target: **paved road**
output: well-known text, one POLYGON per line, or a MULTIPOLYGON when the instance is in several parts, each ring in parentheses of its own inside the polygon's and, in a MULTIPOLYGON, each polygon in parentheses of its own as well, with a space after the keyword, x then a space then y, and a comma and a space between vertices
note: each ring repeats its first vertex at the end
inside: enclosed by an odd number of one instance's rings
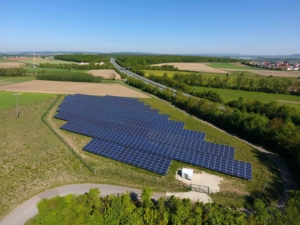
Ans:
MULTIPOLYGON (((99 188, 101 192, 101 195, 105 196, 111 194, 116 194, 123 193, 127 191, 137 194, 139 198, 141 194, 141 190, 123 187, 110 185, 100 184, 90 184, 79 184, 69 185, 63 186, 46 191, 35 196, 28 200, 8 214, 1 222, 0 220, 0 225, 22 225, 29 219, 37 215, 38 211, 36 206, 39 201, 44 198, 51 198, 58 195, 60 196, 64 196, 71 193, 76 194, 83 194, 89 191, 90 188, 99 188)), ((163 193, 154 193, 153 198, 156 199, 166 195, 163 193)))
MULTIPOLYGON (((149 84, 155 85, 156 86, 162 90, 168 88, 174 92, 175 94, 177 91, 177 90, 161 84, 148 79, 132 72, 120 66, 116 63, 114 58, 111 58, 111 62, 115 67, 116 68, 123 73, 125 73, 127 76, 136 78, 137 79, 141 80, 146 83, 149 84)), ((186 93, 184 93, 182 94, 189 97, 192 96, 186 93)))

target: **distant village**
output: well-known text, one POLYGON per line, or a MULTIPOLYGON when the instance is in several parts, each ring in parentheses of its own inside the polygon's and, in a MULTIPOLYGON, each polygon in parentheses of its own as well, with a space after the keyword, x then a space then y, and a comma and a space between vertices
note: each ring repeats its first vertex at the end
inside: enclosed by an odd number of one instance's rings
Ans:
POLYGON ((286 61, 280 62, 262 61, 264 62, 255 61, 251 61, 249 62, 245 62, 244 64, 255 67, 260 67, 268 69, 283 70, 292 71, 296 71, 300 70, 300 64, 298 63, 290 63, 286 61))

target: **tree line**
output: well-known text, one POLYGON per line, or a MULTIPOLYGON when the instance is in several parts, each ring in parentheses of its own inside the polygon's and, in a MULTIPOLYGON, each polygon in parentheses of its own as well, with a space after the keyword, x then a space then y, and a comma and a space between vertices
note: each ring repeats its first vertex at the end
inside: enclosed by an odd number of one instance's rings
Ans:
POLYGON ((240 60, 229 58, 216 57, 196 56, 173 55, 117 55, 115 57, 118 64, 124 67, 134 67, 141 68, 141 66, 145 66, 153 64, 167 63, 172 62, 221 62, 225 63, 234 62, 239 62, 240 60))
POLYGON ((168 77, 166 73, 162 76, 157 76, 153 74, 150 74, 148 78, 156 82, 173 88, 190 94, 195 96, 207 99, 211 101, 219 103, 223 103, 223 99, 221 97, 217 92, 211 91, 200 91, 194 90, 196 89, 192 87, 187 84, 168 77))
POLYGON ((104 79, 101 77, 95 77, 91 74, 84 73, 78 72, 71 72, 63 71, 65 72, 60 72, 54 71, 56 72, 47 72, 38 74, 36 77, 37 80, 42 80, 61 81, 82 82, 87 82, 98 83, 102 83, 100 82, 104 79))
POLYGON ((109 56, 101 54, 66 54, 62 55, 56 55, 55 54, 54 59, 66 61, 81 62, 95 62, 93 63, 100 62, 105 62, 103 63, 108 64, 110 63, 110 59, 109 56))
POLYGON ((300 126, 300 113, 294 108, 289 106, 283 105, 278 105, 278 103, 274 101, 273 101, 266 103, 257 100, 249 99, 246 100, 241 97, 237 100, 229 101, 226 105, 232 108, 234 108, 238 109, 243 112, 251 112, 259 114, 264 115, 269 119, 272 120, 276 118, 280 121, 281 125, 284 121, 288 120, 291 120, 296 126, 300 126))
POLYGON ((242 72, 240 75, 231 75, 227 74, 222 77, 218 76, 212 77, 204 76, 200 74, 196 73, 185 74, 179 73, 175 73, 172 78, 169 78, 165 72, 165 76, 161 78, 157 78, 153 74, 149 76, 149 79, 154 79, 159 80, 156 82, 167 82, 171 84, 173 82, 184 84, 191 86, 196 86, 218 88, 237 90, 253 91, 269 93, 288 94, 298 94, 300 89, 300 80, 296 79, 288 78, 276 77, 272 77, 252 78, 244 76, 242 72))
MULTIPOLYGON (((155 95, 170 102, 185 111, 239 136, 245 139, 269 148, 283 156, 289 161, 289 165, 293 168, 293 171, 300 171, 300 126, 298 126, 290 119, 284 119, 276 117, 270 119, 265 115, 252 112, 242 111, 237 108, 231 108, 227 106, 222 106, 202 98, 184 96, 182 92, 178 91, 174 93, 168 88, 162 91, 159 88, 136 79, 132 78, 128 78, 127 83, 132 86, 139 88, 144 91, 155 95)), ((299 173, 295 173, 299 182, 300 178, 299 173)))
POLYGON ((296 225, 300 220, 300 192, 291 192, 289 200, 283 211, 277 209, 272 207, 267 207, 262 200, 256 199, 250 207, 247 214, 235 208, 230 208, 220 205, 212 203, 193 202, 189 199, 182 199, 172 196, 168 198, 164 197, 160 198, 156 201, 152 201, 151 198, 153 191, 149 188, 144 188, 141 195, 141 201, 137 199, 132 199, 130 193, 124 193, 117 196, 111 195, 104 197, 99 197, 101 191, 96 188, 91 188, 88 193, 79 195, 69 194, 63 197, 57 196, 50 199, 42 199, 38 204, 38 215, 25 224, 38 225, 51 225, 55 224, 66 225, 72 224, 74 225, 113 224, 164 225, 202 225, 227 225, 231 224, 240 225, 279 225, 283 224, 296 225))
POLYGON ((80 70, 85 70, 108 69, 114 69, 114 67, 110 64, 112 63, 102 65, 96 64, 93 62, 90 63, 86 65, 81 65, 73 63, 71 64, 62 63, 58 64, 44 63, 40 63, 38 67, 43 68, 53 68, 64 69, 73 70, 71 69, 80 70))
POLYGON ((28 70, 24 69, 26 68, 19 67, 17 68, 0 68, 0 76, 26 76, 24 75, 28 74, 28 70))

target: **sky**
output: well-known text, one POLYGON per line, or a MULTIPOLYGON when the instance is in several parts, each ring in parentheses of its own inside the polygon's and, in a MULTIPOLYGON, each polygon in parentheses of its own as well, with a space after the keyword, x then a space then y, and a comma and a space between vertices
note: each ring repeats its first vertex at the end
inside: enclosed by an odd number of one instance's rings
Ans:
POLYGON ((186 1, 172 0, 153 0, 149 1, 137 0, 84 0, 54 0, 48 1, 38 0, 0 0, 0 52, 15 51, 68 51, 101 52, 105 53, 114 52, 140 52, 170 54, 245 54, 268 55, 300 54, 300 0, 281 1, 277 0, 252 1, 236 0, 190 0, 186 1))

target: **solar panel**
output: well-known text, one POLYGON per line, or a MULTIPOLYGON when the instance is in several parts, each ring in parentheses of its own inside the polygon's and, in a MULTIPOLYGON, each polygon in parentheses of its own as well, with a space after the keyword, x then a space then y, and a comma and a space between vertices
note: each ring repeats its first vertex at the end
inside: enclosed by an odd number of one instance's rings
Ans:
POLYGON ((229 146, 222 145, 204 141, 205 133, 184 129, 184 123, 169 120, 167 115, 159 114, 158 110, 154 110, 135 99, 111 96, 101 97, 77 94, 73 96, 67 96, 61 104, 56 118, 69 121, 60 128, 94 138, 84 148, 84 150, 147 170, 163 175, 167 173, 169 167, 172 159, 181 161, 238 177, 245 179, 252 179, 252 168, 250 163, 234 160, 234 148, 229 146))

